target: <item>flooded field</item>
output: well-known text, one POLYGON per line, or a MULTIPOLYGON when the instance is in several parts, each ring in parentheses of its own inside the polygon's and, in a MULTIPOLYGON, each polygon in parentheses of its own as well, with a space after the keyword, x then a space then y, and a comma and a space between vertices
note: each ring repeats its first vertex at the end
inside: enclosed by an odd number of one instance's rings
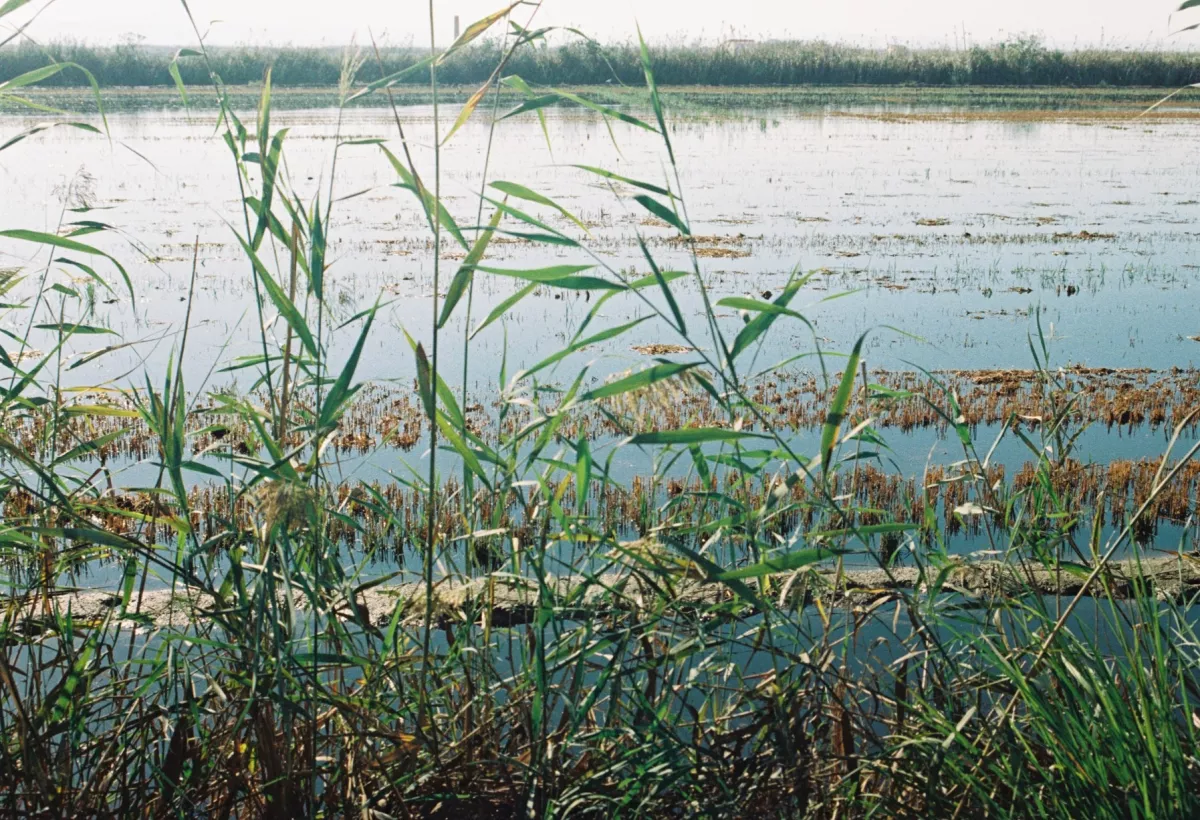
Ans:
MULTIPOLYGON (((902 116, 865 112, 745 115, 726 111, 688 116, 673 125, 695 244, 714 295, 755 295, 779 289, 793 269, 818 272, 802 294, 822 345, 838 352, 868 328, 890 325, 923 338, 920 342, 881 330, 870 343, 872 365, 893 371, 907 361, 972 369, 1029 366, 1025 334, 1038 310, 1059 364, 1116 367, 1190 367, 1200 351, 1188 295, 1195 282, 1195 170, 1182 160, 1200 120, 1027 121, 949 112, 902 116), (818 305, 823 297, 856 290, 853 298, 818 305)), ((10 195, 0 207, 4 224, 54 231, 61 201, 53 195, 81 171, 93 179, 85 197, 139 249, 122 253, 142 298, 135 310, 121 294, 97 293, 96 314, 129 340, 180 327, 196 239, 200 242, 193 342, 206 352, 240 355, 253 347, 252 332, 238 325, 252 285, 231 230, 241 214, 228 150, 211 132, 211 115, 112 115, 113 142, 63 130, 39 138, 36 163, 7 161, 2 171, 10 195)), ((490 175, 546 193, 579 217, 590 234, 553 213, 547 221, 580 239, 615 268, 649 273, 636 239, 640 232, 666 265, 685 265, 686 249, 663 224, 623 208, 601 179, 557 162, 614 168, 630 178, 663 181, 657 138, 626 127, 613 142, 597 114, 553 111, 547 121, 552 153, 533 116, 502 122, 494 139, 490 175)), ((348 145, 339 151, 335 197, 350 197, 334 207, 329 280, 347 317, 382 295, 391 301, 375 342, 381 352, 395 344, 400 326, 420 338, 432 280, 424 218, 376 145, 348 145)), ((338 130, 336 110, 276 114, 276 125, 289 128, 287 174, 299 193, 325 193, 338 130)), ((510 365, 529 364, 540 343, 568 335, 586 306, 534 292, 508 320, 510 365)), ((462 226, 475 222, 488 127, 469 123, 445 148, 444 200, 462 226)), ((494 267, 521 269, 593 262, 574 248, 555 252, 503 237, 491 250, 494 267)), ((390 138, 391 116, 378 110, 352 110, 341 121, 342 140, 390 138)), ((475 321, 517 289, 511 278, 480 276, 475 321)), ((405 108, 416 159, 427 160, 430 109, 405 108)), ((495 326, 479 336, 478 372, 497 370, 504 331, 495 326)), ((402 378, 384 357, 365 357, 371 378, 402 378)), ((812 338, 795 335, 764 355, 812 347, 812 338)), ((6 242, 7 267, 29 267, 18 246, 6 242)), ((150 366, 166 360, 169 345, 145 346, 150 366)), ((455 263, 464 253, 445 238, 442 259, 455 263)), ((637 317, 637 304, 613 306, 613 317, 637 317)), ((615 353, 636 364, 636 353, 625 347, 615 353)), ((683 281, 684 309, 696 312, 683 281)), ((191 384, 207 374, 198 368, 187 374, 191 384)))
MULTIPOLYGON (((1117 368, 1188 368, 1200 359, 1190 295, 1196 283, 1196 171, 1183 160, 1200 121, 1116 118, 1038 121, 971 111, 779 111, 742 117, 736 109, 682 117, 673 127, 697 252, 714 297, 776 293, 794 269, 817 272, 800 296, 823 349, 844 352, 865 329, 878 327, 868 344, 871 367, 904 369, 906 363, 961 369, 1028 368, 1027 336, 1038 313, 1057 364, 1117 368), (849 290, 853 297, 821 302, 849 290)), ((230 228, 241 218, 233 166, 208 114, 111 115, 113 141, 63 130, 45 136, 1 167, 8 196, 0 207, 3 224, 53 232, 60 216, 56 194, 80 171, 92 178, 84 195, 134 247, 107 240, 104 246, 126 262, 141 298, 133 307, 125 294, 96 293, 95 315, 129 340, 159 336, 182 325, 195 239, 200 241, 188 383, 197 386, 210 374, 201 363, 252 351, 258 335, 248 323, 252 281, 230 228)), ((579 218, 589 233, 551 211, 547 219, 619 270, 648 273, 637 239, 639 232, 666 266, 686 267, 687 249, 664 224, 618 203, 602 179, 556 163, 602 166, 636 179, 663 181, 657 137, 626 127, 612 141, 598 114, 558 110, 546 115, 550 149, 534 116, 504 121, 496 130, 489 175, 550 195, 579 218)), ((328 280, 347 318, 382 296, 388 303, 362 366, 372 379, 411 379, 388 355, 405 329, 419 339, 425 330, 432 266, 424 217, 377 146, 348 145, 339 150, 337 174, 333 215, 328 280)), ((301 195, 326 194, 339 116, 332 110, 279 113, 274 122, 288 131, 286 175, 301 195)), ((564 340, 587 309, 584 293, 570 299, 548 291, 529 295, 507 318, 509 366, 530 365, 548 340, 564 340)), ((460 225, 474 224, 489 127, 471 122, 445 147, 443 198, 460 225)), ((489 251, 493 267, 521 269, 594 262, 586 253, 501 237, 489 251)), ((346 112, 339 131, 342 140, 391 139, 392 115, 375 109, 346 112)), ((472 371, 490 384, 504 349, 502 326, 494 325, 478 336, 472 371)), ((518 288, 516 280, 491 274, 478 278, 472 325, 518 288)), ((417 161, 429 162, 429 109, 402 109, 417 161)), ((146 342, 125 358, 107 360, 110 375, 142 359, 152 368, 165 362, 171 344, 146 342)), ((762 365, 814 347, 814 339, 797 331, 762 352, 762 365)), ((634 346, 659 340, 636 334, 617 349, 596 349, 618 369, 639 363, 634 346)), ((7 241, 4 265, 26 269, 39 263, 7 241)), ((610 307, 611 318, 635 318, 642 306, 626 298, 610 307)), ((686 281, 679 283, 682 310, 694 316, 699 304, 686 281)), ((446 237, 441 256, 449 268, 466 253, 446 237)), ((741 321, 731 310, 722 320, 733 328, 741 321)))
MULTIPOLYGON (((630 188, 569 165, 601 166, 629 178, 667 183, 657 136, 630 127, 611 132, 599 113, 551 109, 544 128, 533 115, 502 121, 493 133, 483 120, 469 122, 442 150, 442 199, 460 225, 471 226, 492 211, 478 196, 487 155, 489 180, 514 182, 552 198, 573 216, 532 205, 542 219, 587 247, 555 247, 504 234, 493 239, 470 306, 446 325, 447 338, 459 339, 527 283, 504 272, 604 263, 634 279, 649 273, 640 238, 663 269, 689 269, 693 249, 713 301, 735 296, 770 301, 796 272, 810 275, 792 305, 811 322, 776 331, 755 355, 750 374, 789 362, 753 385, 759 400, 806 447, 813 447, 845 353, 865 331, 865 375, 871 381, 936 398, 938 378, 962 400, 966 419, 986 445, 1015 411, 1032 430, 1039 414, 1031 377, 1031 336, 1049 351, 1045 365, 1079 373, 1089 401, 1077 409, 1084 463, 1156 459, 1174 427, 1196 408, 1200 329, 1195 315, 1198 171, 1182 159, 1200 124, 1186 107, 1139 119, 1126 107, 1061 115, 1045 110, 900 106, 743 109, 689 105, 671 127, 692 234, 685 241, 665 222, 613 196, 630 188)), ((57 230, 66 194, 120 231, 100 245, 125 263, 139 298, 99 288, 77 269, 51 265, 48 281, 85 289, 90 323, 110 328, 133 345, 63 373, 66 384, 120 388, 167 367, 189 308, 191 326, 182 375, 202 408, 209 392, 245 392, 253 380, 229 365, 262 351, 250 270, 233 232, 241 217, 233 166, 208 112, 110 114, 111 141, 67 129, 48 133, 24 150, 39 162, 5 162, 0 223, 51 232, 57 230)), ((406 333, 429 347, 433 251, 424 215, 377 145, 354 143, 391 138, 396 123, 387 109, 277 111, 274 126, 287 130, 285 176, 300 196, 337 199, 328 228, 328 319, 338 323, 382 301, 357 372, 371 382, 336 441, 338 468, 348 480, 378 482, 428 460, 406 333)), ((497 374, 526 369, 569 341, 587 316, 597 292, 537 286, 471 341, 469 370, 463 368, 461 344, 443 345, 442 371, 458 391, 465 371, 478 431, 493 426, 497 374)), ((930 468, 951 469, 963 456, 943 414, 918 397, 890 405, 880 417, 889 465, 911 484, 930 468)), ((591 362, 589 384, 657 360, 683 360, 692 351, 648 321, 615 340, 590 345, 562 366, 591 362)), ((125 466, 117 484, 137 485, 153 455, 135 436, 113 441, 99 452, 125 466)), ((400 109, 416 163, 432 163, 430 107, 400 109)), ((650 427, 715 423, 707 397, 694 391, 650 427)), ((594 320, 613 325, 649 316, 647 302, 618 294, 594 320)), ((45 259, 7 241, 3 263, 35 286, 45 259)), ((705 313, 694 281, 685 277, 673 285, 683 319, 698 323, 705 313)), ((562 434, 614 441, 621 429, 594 417, 575 420, 562 434)), ((994 458, 1016 474, 1030 455, 1010 434, 994 458)), ((82 335, 69 342, 68 365, 109 343, 82 335)), ((440 254, 444 270, 457 268, 467 251, 444 234, 440 254)), ((716 320, 731 337, 745 321, 737 308, 717 308, 716 320)), ((1170 520, 1181 525, 1196 505, 1190 481, 1170 520)), ((627 479, 650 465, 623 451, 616 467, 627 479)), ((346 355, 355 336, 332 336, 331 355, 346 355)), ((197 457, 219 445, 210 433, 192 442, 197 457)), ((268 331, 281 343, 285 324, 276 317, 268 331)), ((92 400, 121 403, 120 397, 92 393, 92 400)), ((197 415, 197 431, 216 422, 197 415)), ((33 124, 9 118, 12 130, 33 124)))

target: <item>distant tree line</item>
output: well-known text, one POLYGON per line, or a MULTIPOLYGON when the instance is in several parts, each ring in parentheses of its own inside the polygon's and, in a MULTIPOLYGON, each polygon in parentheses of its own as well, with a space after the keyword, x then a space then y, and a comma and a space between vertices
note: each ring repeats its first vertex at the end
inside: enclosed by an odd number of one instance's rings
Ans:
MULTIPOLYGON (((654 60, 656 77, 663 85, 917 85, 960 86, 966 85, 1121 86, 1177 87, 1200 81, 1200 53, 1159 50, 1058 50, 1045 47, 1038 38, 1018 38, 1006 42, 963 49, 876 49, 819 42, 788 42, 718 46, 672 46, 655 48, 654 60)), ((174 51, 132 44, 100 47, 63 41, 47 46, 24 45, 0 51, 0 81, 46 65, 48 59, 74 61, 90 69, 102 86, 169 86, 174 83, 168 71, 174 51)), ((600 45, 589 41, 521 50, 505 70, 537 85, 642 84, 638 47, 632 44, 600 45)), ((210 51, 214 69, 227 85, 242 85, 260 81, 267 66, 273 66, 273 83, 285 86, 330 86, 338 84, 344 55, 339 49, 292 47, 226 47, 210 51)), ((503 43, 483 40, 458 52, 438 70, 441 83, 472 85, 483 83, 498 63, 503 43)), ((417 49, 389 49, 382 54, 382 74, 388 74, 416 64, 425 54, 417 49)), ((206 65, 200 57, 186 56, 178 60, 181 77, 188 86, 209 83, 206 65)), ((63 72, 41 83, 48 86, 82 85, 87 81, 78 72, 63 72)), ((372 55, 357 74, 359 82, 381 77, 381 68, 372 55)), ((404 80, 408 84, 428 83, 428 72, 417 71, 404 80)))

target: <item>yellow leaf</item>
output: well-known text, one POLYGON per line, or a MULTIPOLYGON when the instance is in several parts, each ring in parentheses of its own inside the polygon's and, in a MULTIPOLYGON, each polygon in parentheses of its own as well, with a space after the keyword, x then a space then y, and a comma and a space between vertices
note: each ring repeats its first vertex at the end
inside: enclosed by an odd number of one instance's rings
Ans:
POLYGON ((489 15, 469 25, 461 35, 450 47, 447 51, 440 55, 435 64, 440 66, 453 52, 477 38, 498 21, 507 16, 513 9, 522 4, 523 0, 518 0, 505 8, 489 15))

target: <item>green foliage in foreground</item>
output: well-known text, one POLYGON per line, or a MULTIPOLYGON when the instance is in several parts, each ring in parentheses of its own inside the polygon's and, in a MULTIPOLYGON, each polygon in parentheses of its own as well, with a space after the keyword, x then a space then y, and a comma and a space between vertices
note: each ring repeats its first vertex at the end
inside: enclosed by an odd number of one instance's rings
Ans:
MULTIPOLYGON (((660 84, 674 86, 898 85, 905 84, 948 86, 1178 87, 1200 81, 1200 53, 1181 51, 1142 51, 1091 49, 1067 51, 1047 48, 1033 37, 965 49, 929 48, 876 49, 822 42, 781 42, 739 46, 675 45, 656 50, 655 68, 660 84)), ((638 44, 602 44, 574 39, 526 49, 511 58, 505 70, 535 85, 642 85, 638 44)), ((26 44, 0 52, 0 77, 15 76, 42 66, 50 59, 75 62, 90 68, 103 86, 172 86, 171 64, 175 51, 131 45, 104 47, 61 41, 44 47, 26 44)), ((230 47, 210 50, 212 67, 227 85, 259 83, 267 67, 271 67, 276 86, 337 86, 343 61, 340 48, 286 47, 230 47)), ((504 54, 503 40, 479 40, 439 66, 438 74, 441 83, 478 86, 486 82, 504 54)), ((368 82, 419 64, 425 54, 418 49, 383 49, 382 68, 372 60, 361 70, 359 77, 368 82)), ((203 60, 185 55, 178 61, 180 77, 187 85, 206 86, 209 77, 203 60)), ((62 75, 46 81, 51 88, 82 85, 79 76, 62 75)), ((428 70, 414 72, 403 80, 408 85, 428 86, 428 70)))
MULTIPOLYGON (((285 186, 286 132, 272 130, 270 76, 254 123, 244 124, 223 99, 219 128, 245 199, 237 234, 257 300, 260 353, 232 364, 254 376, 262 398, 213 397, 254 433, 252 448, 218 443, 198 461, 185 428, 191 407, 179 367, 147 377, 128 393, 152 436, 158 507, 148 515, 114 505, 105 466, 88 460, 103 444, 71 421, 106 409, 76 403, 61 388, 64 368, 104 357, 67 358, 73 339, 112 334, 92 324, 86 293, 54 275, 61 264, 116 292, 124 269, 98 246, 116 232, 73 200, 54 234, 6 228, 7 240, 45 248, 46 262, 25 298, 15 275, 6 275, 0 422, 37 421, 43 434, 32 452, 0 433, 0 546, 8 575, 0 629, 0 811, 13 816, 542 817, 1194 816, 1200 807, 1195 704, 1200 661, 1190 602, 1160 602, 1145 589, 1132 603, 1110 598, 979 597, 955 588, 936 519, 916 531, 897 526, 830 493, 832 475, 850 476, 884 444, 869 422, 850 425, 851 410, 891 399, 857 383, 862 342, 849 354, 816 452, 799 453, 747 397, 763 339, 780 324, 808 321, 792 304, 803 282, 798 276, 770 302, 738 301, 747 321, 733 335, 718 320, 697 258, 686 271, 663 270, 646 249, 644 271, 633 279, 547 220, 573 216, 546 193, 501 179, 482 186, 474 213, 453 214, 440 198, 439 170, 415 165, 401 141, 334 148, 376 151, 435 240, 462 247, 464 259, 452 272, 435 268, 429 332, 412 350, 412 367, 433 450, 453 457, 457 494, 440 494, 448 479, 430 459, 427 474, 401 476, 428 499, 416 521, 378 495, 342 496, 325 449, 358 385, 355 374, 378 307, 335 327, 323 284, 334 200, 285 186), (461 380, 438 367, 454 316, 470 328, 494 323, 536 288, 590 289, 597 298, 568 344, 525 372, 500 372, 498 396, 471 396, 468 355, 461 380), (390 524, 382 540, 420 535, 420 583, 506 572, 526 579, 537 600, 519 619, 477 600, 458 612, 434 612, 431 592, 398 602, 389 618, 369 623, 357 602, 371 585, 369 558, 330 534, 354 523, 349 505, 369 505, 390 524), (588 493, 615 483, 608 467, 629 446, 656 454, 656 479, 696 475, 713 490, 665 501, 666 524, 641 532, 604 531, 589 514, 588 493), (597 384, 573 356, 644 321, 692 352, 597 384), (644 432, 612 410, 623 399, 684 385, 707 392, 724 411, 725 425, 644 432), (917 562, 929 580, 920 590, 883 589, 864 598, 814 597, 812 567, 827 561, 917 562), (124 568, 107 617, 86 623, 54 603, 69 568, 102 560, 124 568), (576 264, 518 272, 486 264, 492 237, 517 235, 574 255, 576 264), (219 605, 153 625, 138 616, 142 589, 154 582, 206 591, 219 605), (620 441, 564 438, 558 431, 571 409, 601 402, 631 434, 620 441), (211 481, 235 510, 214 535, 194 527, 188 486, 211 481), (519 278, 525 286, 484 319, 471 313, 476 276, 519 278), (590 618, 553 591, 552 576, 572 571, 603 594, 590 618), (495 398, 495 440, 477 435, 463 408, 495 398), (615 299, 639 306, 646 319, 603 327, 615 299), (709 604, 687 603, 675 590, 690 579, 714 591, 709 604), (120 535, 96 523, 114 515, 134 521, 135 535, 120 535), (697 317, 678 307, 685 286, 706 306, 697 317), (353 340, 344 360, 327 355, 339 333, 353 340), (641 581, 637 595, 612 574, 641 581), (25 357, 35 340, 46 355, 25 357), (787 490, 808 487, 803 503, 787 490)), ((1087 511, 1064 509, 1051 477, 1073 453, 1070 401, 1037 334, 1029 340, 1043 378, 1045 413, 1036 436, 1005 426, 1028 444, 1042 480, 1023 492, 985 478, 991 450, 979 451, 948 393, 943 410, 962 447, 961 481, 1001 561, 1054 568, 1104 585, 1104 570, 1181 462, 1168 459, 1147 500, 1109 540, 1078 526, 1087 511)), ((662 139, 667 178, 647 182, 592 168, 625 202, 689 233, 689 216, 648 51, 638 52, 653 116, 641 120, 583 99, 616 127, 653 131, 662 139)), ((476 98, 456 119, 535 115, 562 96, 533 94, 511 113, 476 98)), ((452 151, 445 120, 432 143, 452 151)), ((188 355, 185 326, 176 361, 188 355)))

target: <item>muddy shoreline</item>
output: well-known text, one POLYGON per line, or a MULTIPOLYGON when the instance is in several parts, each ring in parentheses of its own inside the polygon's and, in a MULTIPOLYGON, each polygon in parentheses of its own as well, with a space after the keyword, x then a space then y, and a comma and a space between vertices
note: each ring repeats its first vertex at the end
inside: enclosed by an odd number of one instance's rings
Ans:
MULTIPOLYGON (((1183 603, 1200 593, 1200 554, 1182 555, 1110 562, 1089 587, 1084 585, 1093 568, 1077 564, 1057 569, 992 561, 965 561, 949 569, 941 589, 961 593, 967 601, 1042 595, 1109 597, 1121 600, 1145 595, 1183 603)), ((133 598, 125 614, 120 611, 120 597, 98 589, 64 592, 45 598, 6 599, 7 606, 22 609, 25 621, 44 621, 52 612, 62 616, 69 610, 76 623, 136 619, 162 627, 184 627, 226 611, 210 595, 190 587, 176 590, 151 590, 133 598)), ((863 606, 899 596, 902 591, 922 593, 935 581, 938 570, 898 567, 892 569, 826 568, 800 574, 791 582, 787 575, 776 575, 766 587, 754 581, 746 583, 754 592, 794 607, 806 607, 818 601, 832 605, 863 606)), ((432 597, 435 623, 479 623, 485 616, 493 626, 508 626, 530 623, 540 599, 536 580, 502 573, 466 581, 443 579, 435 583, 432 597)), ((639 601, 650 601, 659 593, 638 576, 626 573, 607 573, 589 578, 578 574, 548 578, 547 591, 551 605, 566 615, 601 617, 635 612, 639 601)), ((425 586, 420 583, 379 586, 361 593, 353 604, 344 600, 335 606, 345 618, 378 626, 387 625, 400 605, 402 622, 413 625, 424 620, 425 586)), ((682 577, 673 583, 674 600, 680 604, 710 605, 735 598, 730 588, 721 582, 682 577)), ((309 601, 299 592, 292 603, 299 612, 308 608, 309 601)))

